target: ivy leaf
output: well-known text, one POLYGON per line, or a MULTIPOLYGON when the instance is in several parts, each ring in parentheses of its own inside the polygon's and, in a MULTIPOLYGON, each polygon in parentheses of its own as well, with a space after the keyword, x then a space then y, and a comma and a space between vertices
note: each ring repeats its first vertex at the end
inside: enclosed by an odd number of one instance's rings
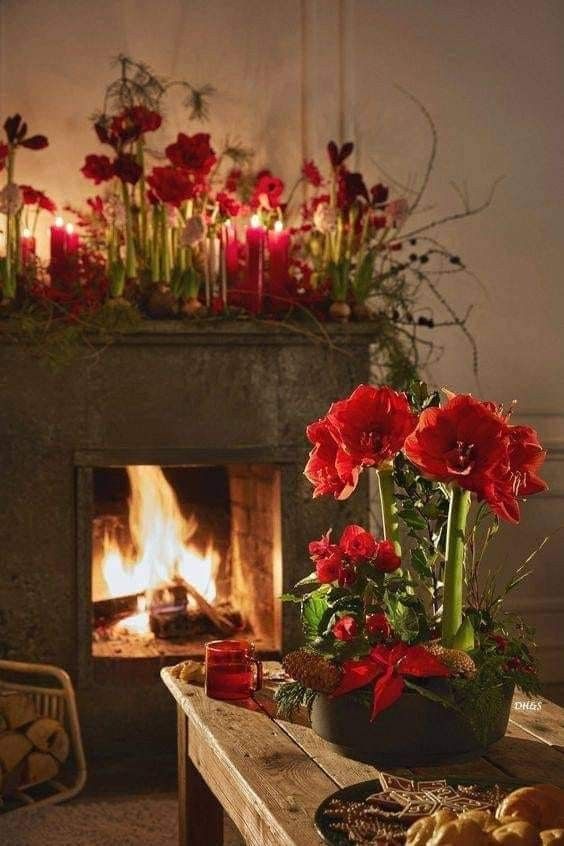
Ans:
POLYGON ((422 578, 428 578, 432 576, 432 569, 429 565, 427 558, 424 552, 421 548, 416 548, 411 550, 410 557, 411 555, 411 564, 416 573, 422 578))
POLYGON ((416 530, 421 530, 426 528, 427 524, 426 520, 413 508, 404 508, 399 511, 399 515, 409 528, 416 530))

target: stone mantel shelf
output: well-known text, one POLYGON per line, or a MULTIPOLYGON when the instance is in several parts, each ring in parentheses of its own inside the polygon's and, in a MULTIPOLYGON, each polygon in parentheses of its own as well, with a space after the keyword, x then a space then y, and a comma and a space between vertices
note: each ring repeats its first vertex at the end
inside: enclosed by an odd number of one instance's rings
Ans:
MULTIPOLYGON (((197 321, 167 320, 144 320, 138 327, 114 334, 113 343, 120 345, 238 345, 304 346, 314 343, 340 346, 366 344, 376 340, 378 333, 378 321, 341 324, 287 323, 240 320, 197 321)), ((5 321, 0 321, 0 342, 5 344, 26 342, 25 336, 20 336, 16 327, 5 321)), ((107 345, 107 340, 93 331, 92 344, 107 345)))

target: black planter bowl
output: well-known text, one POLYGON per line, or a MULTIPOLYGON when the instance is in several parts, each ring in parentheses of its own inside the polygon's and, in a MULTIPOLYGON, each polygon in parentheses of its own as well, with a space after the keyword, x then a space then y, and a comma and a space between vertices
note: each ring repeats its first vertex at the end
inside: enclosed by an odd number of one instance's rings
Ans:
MULTIPOLYGON (((407 688, 394 704, 382 712, 371 723, 369 706, 357 700, 353 692, 334 699, 320 693, 316 696, 311 711, 311 726, 316 733, 329 742, 344 756, 375 765, 399 767, 428 766, 461 762, 481 757, 490 745, 503 737, 507 729, 514 686, 500 686, 499 707, 489 717, 489 724, 484 737, 477 738, 469 721, 458 711, 431 700, 407 688)), ((426 688, 443 696, 449 693, 448 680, 434 679, 426 682, 426 688)))

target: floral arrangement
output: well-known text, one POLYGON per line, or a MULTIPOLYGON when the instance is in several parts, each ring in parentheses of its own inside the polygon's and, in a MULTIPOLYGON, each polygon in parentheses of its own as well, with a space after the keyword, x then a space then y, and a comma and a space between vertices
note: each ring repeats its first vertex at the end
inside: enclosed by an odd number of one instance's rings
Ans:
POLYGON ((539 690, 529 631, 520 620, 502 609, 504 596, 527 576, 533 552, 501 590, 495 572, 485 570, 485 552, 502 522, 519 523, 521 499, 546 490, 547 484, 538 476, 546 455, 531 427, 510 424, 510 410, 468 396, 445 392, 445 402, 419 382, 407 395, 388 387, 358 386, 348 398, 334 403, 324 417, 308 426, 307 435, 313 447, 304 472, 317 496, 331 495, 342 501, 352 495, 364 470, 372 468, 378 479, 384 539, 379 539, 359 525, 348 525, 338 539, 328 533, 308 546, 314 570, 296 586, 307 589, 303 596, 292 592, 283 599, 299 603, 307 647, 285 656, 285 668, 296 681, 283 685, 277 695, 282 710, 312 701, 321 691, 335 698, 354 691, 370 701, 372 719, 395 703, 406 687, 450 707, 463 709, 479 730, 484 711, 501 686, 518 684, 526 693, 539 690), (438 696, 429 680, 442 677, 449 679, 449 693, 438 696))
POLYGON ((107 87, 102 109, 92 117, 98 147, 86 155, 81 173, 96 189, 82 210, 65 206, 51 227, 51 255, 46 264, 36 256, 35 239, 38 212, 56 213, 56 205, 40 190, 15 182, 15 154, 19 149, 40 150, 48 145, 44 135, 29 135, 19 114, 5 120, 6 144, 0 144, 0 170, 6 171, 6 183, 0 194, 0 213, 5 216, 5 254, 1 263, 2 312, 42 338, 61 330, 126 329, 142 318, 239 318, 307 322, 320 332, 323 321, 369 320, 393 381, 405 383, 439 349, 427 333, 437 326, 455 326, 465 333, 475 354, 475 345, 466 325, 468 314, 459 317, 439 288, 440 278, 468 272, 462 260, 441 243, 433 230, 446 222, 477 213, 492 200, 473 207, 462 192, 463 209, 430 223, 412 223, 426 189, 436 155, 437 132, 427 111, 414 99, 428 123, 433 138, 428 166, 418 189, 376 179, 372 184, 350 166, 355 144, 328 142, 326 169, 307 159, 291 189, 267 168, 256 168, 252 150, 228 139, 218 145, 207 132, 182 130, 171 136, 165 121, 165 100, 171 88, 183 90, 189 120, 206 120, 212 87, 196 88, 184 80, 166 80, 141 63, 120 55, 118 77, 107 87), (435 300, 440 317, 419 301, 424 287, 435 300), (154 141, 167 133, 168 144, 154 141), (64 211, 75 218, 65 224, 64 211))

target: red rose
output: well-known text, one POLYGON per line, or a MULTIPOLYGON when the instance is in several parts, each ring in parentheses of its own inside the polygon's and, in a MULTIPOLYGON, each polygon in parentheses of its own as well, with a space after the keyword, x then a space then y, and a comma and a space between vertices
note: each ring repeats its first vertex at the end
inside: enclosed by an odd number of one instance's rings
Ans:
POLYGON ((116 159, 113 166, 114 173, 123 183, 127 183, 134 185, 138 182, 142 174, 142 169, 134 156, 130 154, 125 154, 121 153, 116 159))
POLYGON ((350 478, 347 474, 347 468, 351 466, 359 470, 364 466, 379 466, 392 460, 402 448, 406 437, 415 427, 417 418, 412 412, 404 394, 387 387, 360 385, 353 392, 349 398, 333 404, 328 412, 327 419, 340 447, 336 461, 336 465, 340 478, 350 482, 350 478))
POLYGON ((377 570, 381 572, 393 572, 401 566, 401 559, 396 553, 394 543, 389 540, 381 540, 377 545, 376 558, 375 556, 374 565, 377 570))
POLYGON ((343 557, 341 552, 338 547, 332 549, 322 556, 316 559, 315 564, 317 579, 322 584, 326 584, 334 582, 338 580, 341 574, 343 557))
POLYGON ((197 133, 191 137, 183 133, 179 133, 176 142, 167 146, 165 150, 166 155, 173 165, 188 170, 201 176, 207 175, 217 160, 216 154, 210 145, 210 135, 206 133, 197 133))
POLYGON ((273 176, 270 171, 263 171, 258 174, 252 196, 251 201, 251 207, 256 208, 261 207, 270 210, 276 209, 280 206, 281 198, 284 188, 284 183, 278 178, 273 176))
POLYGON ((150 175, 148 176, 147 181, 156 196, 163 202, 179 207, 184 201, 193 197, 194 193, 193 183, 188 173, 180 169, 168 166, 163 167, 155 167, 150 175))
POLYGON ((542 448, 536 430, 526 426, 507 426, 507 457, 485 482, 479 496, 488 502, 490 507, 499 517, 514 523, 519 522, 520 515, 518 497, 524 497, 547 490, 547 484, 538 475, 538 471, 545 461, 546 453, 542 448))
POLYGON ((427 477, 446 483, 455 482, 462 488, 473 491, 481 491, 493 473, 499 473, 500 463, 507 457, 508 437, 508 427, 504 420, 492 409, 491 404, 481 402, 467 395, 457 395, 450 399, 443 407, 426 409, 421 415, 416 428, 406 439, 404 449, 406 455, 427 477))
POLYGON ((216 197, 216 201, 219 206, 219 211, 222 216, 227 217, 235 217, 239 214, 240 208, 240 203, 225 192, 219 192, 216 197))
POLYGON ((352 640, 357 636, 358 630, 358 625, 356 619, 351 616, 344 616, 332 626, 332 633, 336 639, 347 642, 352 640))
POLYGON ((113 166, 108 156, 91 154, 86 156, 85 163, 81 169, 81 171, 86 178, 91 179, 97 184, 107 181, 113 178, 114 174, 113 166))
POLYGON ((380 612, 368 615, 365 622, 366 630, 369 636, 381 636, 384 640, 389 638, 392 632, 392 628, 385 614, 380 612))
POLYGON ((356 562, 370 559, 375 555, 377 548, 377 542, 371 533, 365 530, 360 525, 351 524, 345 528, 339 541, 339 545, 344 554, 348 556, 351 560, 356 562))
POLYGON ((307 437, 314 447, 310 454, 304 472, 305 476, 314 486, 314 498, 321 495, 331 494, 337 499, 345 499, 349 497, 355 488, 358 480, 358 468, 346 464, 346 455, 341 458, 342 471, 346 473, 348 481, 343 481, 336 469, 338 446, 326 419, 321 419, 307 427, 307 437))
POLYGON ((304 160, 302 167, 302 176, 310 185, 316 188, 320 187, 322 184, 322 177, 318 168, 312 160, 304 160))

